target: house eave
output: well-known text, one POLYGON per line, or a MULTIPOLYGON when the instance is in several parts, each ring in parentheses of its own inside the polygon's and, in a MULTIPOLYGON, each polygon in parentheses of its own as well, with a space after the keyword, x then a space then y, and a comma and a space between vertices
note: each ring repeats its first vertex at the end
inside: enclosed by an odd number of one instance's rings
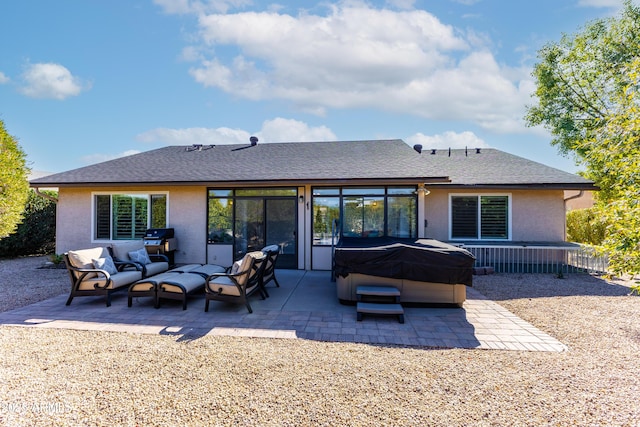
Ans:
POLYGON ((337 185, 400 185, 433 184, 450 182, 448 177, 402 177, 390 178, 336 178, 328 179, 324 178, 306 179, 249 180, 209 181, 148 181, 126 182, 111 181, 99 182, 31 182, 30 187, 35 188, 51 187, 66 188, 89 187, 93 188, 106 187, 152 187, 185 186, 230 187, 257 187, 290 186, 320 185, 324 186, 337 185))
POLYGON ((483 190, 581 190, 598 191, 600 188, 591 183, 553 183, 507 184, 509 183, 501 184, 454 184, 443 184, 438 183, 434 184, 428 184, 428 188, 430 189, 483 190))

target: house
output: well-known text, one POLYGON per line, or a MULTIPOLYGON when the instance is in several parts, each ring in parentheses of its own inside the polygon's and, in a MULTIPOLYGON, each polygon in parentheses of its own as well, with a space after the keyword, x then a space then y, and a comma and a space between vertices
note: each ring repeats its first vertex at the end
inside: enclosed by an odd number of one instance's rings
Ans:
POLYGON ((249 144, 170 146, 31 180, 32 188, 58 187, 56 252, 142 238, 148 228, 173 227, 177 241, 176 262, 230 264, 247 252, 271 244, 280 245, 279 268, 330 270, 334 233, 359 237, 387 236, 409 238, 426 237, 468 246, 505 245, 565 244, 565 190, 596 190, 593 183, 581 177, 494 149, 422 150, 420 146, 411 147, 401 140, 346 141, 305 143, 259 143, 254 137, 249 144))

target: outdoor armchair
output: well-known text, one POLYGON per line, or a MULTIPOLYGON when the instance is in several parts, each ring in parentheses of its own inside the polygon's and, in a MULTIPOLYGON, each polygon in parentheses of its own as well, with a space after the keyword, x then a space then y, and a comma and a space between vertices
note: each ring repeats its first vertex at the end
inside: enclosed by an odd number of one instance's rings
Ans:
POLYGON ((273 281, 277 287, 281 287, 280 286, 275 275, 275 271, 276 263, 280 250, 278 245, 270 245, 263 248, 262 251, 267 257, 265 261, 266 265, 264 271, 261 286, 264 292, 268 297, 268 294, 265 288, 269 282, 273 281))
POLYGON ((262 276, 266 265, 265 261, 267 257, 262 251, 255 251, 246 254, 239 263, 235 263, 232 269, 229 273, 216 273, 207 277, 205 285, 205 312, 208 312, 210 300, 214 300, 237 303, 244 303, 250 313, 253 312, 248 300, 249 296, 256 292, 260 293, 263 299, 267 296, 263 292, 261 284, 262 276))

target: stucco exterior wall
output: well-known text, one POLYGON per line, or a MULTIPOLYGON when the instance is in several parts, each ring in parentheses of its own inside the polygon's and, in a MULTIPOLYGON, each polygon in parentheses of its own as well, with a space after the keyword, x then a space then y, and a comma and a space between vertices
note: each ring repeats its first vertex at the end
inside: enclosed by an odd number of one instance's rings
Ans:
POLYGON ((60 188, 58 194, 58 199, 56 215, 56 253, 61 254, 69 250, 90 248, 98 245, 92 243, 91 234, 91 191, 87 189, 76 189, 60 188))
POLYGON ((169 187, 169 222, 168 226, 174 228, 176 238, 178 239, 178 249, 175 255, 175 261, 178 263, 206 263, 205 253, 207 230, 207 191, 205 186, 200 187, 169 187))
MULTIPOLYGON (((168 192, 168 222, 167 226, 175 229, 175 235, 178 241, 178 249, 175 254, 175 262, 180 263, 186 262, 205 263, 206 229, 206 186, 177 186, 161 188, 139 187, 123 189, 115 188, 100 188, 99 192, 117 192, 121 193, 134 192, 168 192)), ((60 188, 58 197, 56 227, 56 252, 61 253, 74 249, 78 249, 109 245, 111 241, 97 241, 92 239, 92 213, 91 208, 93 191, 89 188, 60 188)))
MULTIPOLYGON (((423 228, 425 237, 445 241, 449 240, 449 193, 462 194, 511 194, 512 241, 547 242, 565 241, 565 209, 562 190, 473 191, 433 189, 424 198, 424 218, 427 222, 420 220, 418 226, 423 228)), ((221 247, 207 246, 206 233, 207 190, 205 186, 175 186, 159 188, 155 187, 115 188, 100 188, 100 192, 126 193, 131 192, 168 192, 168 227, 174 227, 179 249, 175 254, 175 263, 204 263, 208 262, 229 264, 232 257, 232 247, 226 244, 223 252, 217 252, 221 247)), ((60 188, 58 197, 56 253, 62 253, 69 250, 109 245, 110 241, 96 241, 92 239, 92 188, 60 188)), ((307 234, 311 227, 305 204, 299 204, 298 221, 300 268, 330 269, 330 250, 323 251, 324 247, 311 250, 311 240, 307 234)))
POLYGON ((426 237, 445 241, 449 240, 449 194, 510 194, 511 198, 512 241, 561 242, 565 237, 565 210, 563 198, 564 194, 562 190, 541 190, 475 191, 434 189, 425 198, 425 217, 427 224, 425 231, 426 237))
POLYGON ((547 241, 556 242, 565 240, 565 226, 566 222, 564 200, 564 192, 560 190, 550 190, 546 191, 522 191, 514 192, 512 211, 513 219, 513 241, 547 241))

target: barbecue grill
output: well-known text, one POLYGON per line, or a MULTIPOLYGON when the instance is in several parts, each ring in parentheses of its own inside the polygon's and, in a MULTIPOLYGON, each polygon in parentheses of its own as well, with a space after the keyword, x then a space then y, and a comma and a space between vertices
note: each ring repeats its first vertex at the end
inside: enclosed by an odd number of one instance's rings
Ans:
POLYGON ((153 229, 148 229, 145 233, 143 240, 145 248, 149 254, 162 254, 168 257, 170 265, 174 265, 174 253, 177 249, 177 240, 174 236, 174 228, 155 228, 153 229))

